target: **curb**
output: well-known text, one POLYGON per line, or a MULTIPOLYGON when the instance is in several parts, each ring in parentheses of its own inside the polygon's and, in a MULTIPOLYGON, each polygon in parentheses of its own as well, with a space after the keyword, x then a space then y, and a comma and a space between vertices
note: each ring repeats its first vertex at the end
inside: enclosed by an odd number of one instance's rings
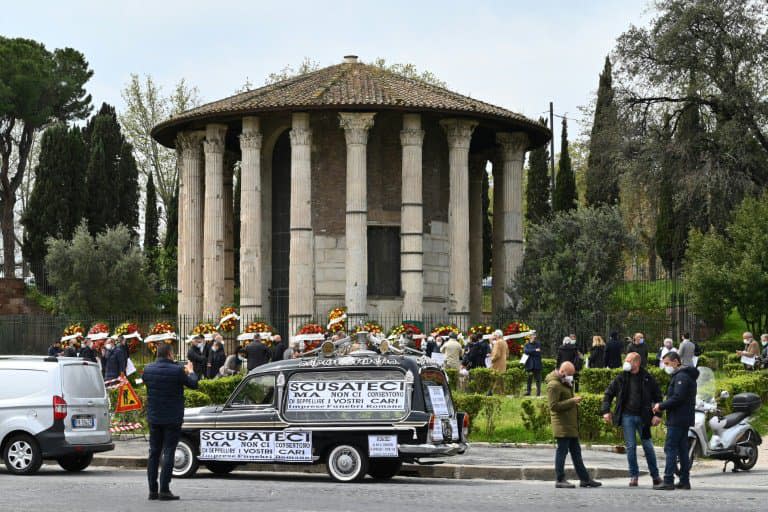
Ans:
MULTIPOLYGON (((433 465, 404 464, 399 476, 422 478, 437 478, 461 480, 466 479, 509 480, 534 480, 555 481, 554 467, 529 467, 445 464, 433 465)), ((241 470, 254 472, 281 473, 326 474, 325 464, 308 465, 253 464, 245 464, 241 470)), ((102 456, 96 455, 93 459, 92 465, 102 467, 118 467, 130 469, 146 469, 147 460, 145 457, 133 456, 102 456)), ((593 478, 618 478, 627 476, 627 469, 592 467, 587 467, 593 478)), ((566 471, 566 477, 572 479, 578 479, 573 469, 569 467, 566 471)), ((647 474, 641 471, 641 475, 647 474)))

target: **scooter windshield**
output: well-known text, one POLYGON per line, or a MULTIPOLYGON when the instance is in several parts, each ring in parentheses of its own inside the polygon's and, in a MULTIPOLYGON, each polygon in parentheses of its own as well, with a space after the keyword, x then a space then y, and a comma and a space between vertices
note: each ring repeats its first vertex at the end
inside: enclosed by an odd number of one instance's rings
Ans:
POLYGON ((716 390, 715 375, 712 369, 705 367, 699 367, 699 376, 697 380, 697 399, 707 401, 715 398, 716 390))

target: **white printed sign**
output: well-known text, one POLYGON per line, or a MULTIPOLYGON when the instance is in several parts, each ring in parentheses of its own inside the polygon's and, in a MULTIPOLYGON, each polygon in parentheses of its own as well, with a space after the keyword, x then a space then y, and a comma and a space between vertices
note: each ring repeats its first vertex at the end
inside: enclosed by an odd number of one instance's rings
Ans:
POLYGON ((450 424, 452 432, 452 439, 458 441, 460 438, 460 434, 458 428, 458 424, 457 419, 453 418, 451 419, 450 420, 450 424))
POLYGON ((433 386, 428 386, 427 388, 429 393, 432 405, 432 409, 435 415, 439 417, 450 416, 448 409, 443 387, 433 386))
POLYGON ((368 435, 369 453, 369 457, 398 457, 397 439, 397 435, 368 435))
POLYGON ((751 367, 754 367, 756 362, 756 358, 743 355, 740 361, 744 364, 751 367))
POLYGON ((260 462, 270 461, 291 462, 312 462, 312 432, 261 431, 243 430, 200 430, 200 460, 235 461, 260 462))
POLYGON ((430 357, 434 362, 440 366, 443 366, 445 362, 445 355, 439 352, 433 352, 431 356, 430 357))
POLYGON ((443 441, 443 437, 442 420, 437 419, 434 424, 431 434, 432 440, 435 442, 439 442, 443 441))
POLYGON ((364 410, 387 411, 404 411, 406 407, 406 389, 405 381, 357 380, 347 381, 289 381, 286 411, 345 411, 364 410))

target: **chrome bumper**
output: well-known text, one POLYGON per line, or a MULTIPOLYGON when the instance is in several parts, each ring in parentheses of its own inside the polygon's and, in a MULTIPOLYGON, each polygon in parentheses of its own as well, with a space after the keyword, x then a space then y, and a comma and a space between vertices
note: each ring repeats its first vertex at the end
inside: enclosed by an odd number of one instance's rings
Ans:
POLYGON ((398 444, 398 449, 400 453, 409 455, 424 456, 426 457, 431 456, 451 456, 464 453, 467 449, 467 443, 451 443, 438 445, 432 444, 419 444, 415 445, 411 444, 398 444))

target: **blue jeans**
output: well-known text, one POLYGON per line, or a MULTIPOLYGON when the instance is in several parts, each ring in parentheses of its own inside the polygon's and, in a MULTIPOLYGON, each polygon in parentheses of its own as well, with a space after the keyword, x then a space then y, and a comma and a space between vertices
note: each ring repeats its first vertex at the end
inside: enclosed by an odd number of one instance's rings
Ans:
POLYGON ((574 468, 580 480, 584 482, 591 480, 591 479, 582 459, 580 443, 577 437, 570 437, 568 438, 556 438, 557 444, 555 462, 555 466, 556 478, 558 482, 565 480, 565 460, 568 453, 570 453, 574 468))
POLYGON ((651 477, 656 480, 659 476, 659 472, 653 444, 651 438, 642 439, 643 424, 643 420, 641 416, 628 415, 624 414, 622 417, 622 424, 629 467, 630 478, 635 478, 639 476, 639 470, 636 451, 637 445, 637 436, 639 435, 651 477))
POLYGON ((677 468, 677 464, 678 458, 680 463, 680 473, 679 477, 680 483, 684 484, 689 483, 689 472, 688 437, 689 427, 667 426, 667 433, 665 441, 664 449, 666 460, 664 475, 664 480, 665 484, 670 484, 674 483, 674 475, 677 468))
POLYGON ((160 472, 160 479, 159 492, 170 492, 169 486, 171 480, 176 448, 179 440, 181 429, 181 424, 172 424, 166 425, 150 424, 149 454, 147 464, 147 473, 150 492, 158 492, 158 470, 162 456, 162 468, 160 472))

